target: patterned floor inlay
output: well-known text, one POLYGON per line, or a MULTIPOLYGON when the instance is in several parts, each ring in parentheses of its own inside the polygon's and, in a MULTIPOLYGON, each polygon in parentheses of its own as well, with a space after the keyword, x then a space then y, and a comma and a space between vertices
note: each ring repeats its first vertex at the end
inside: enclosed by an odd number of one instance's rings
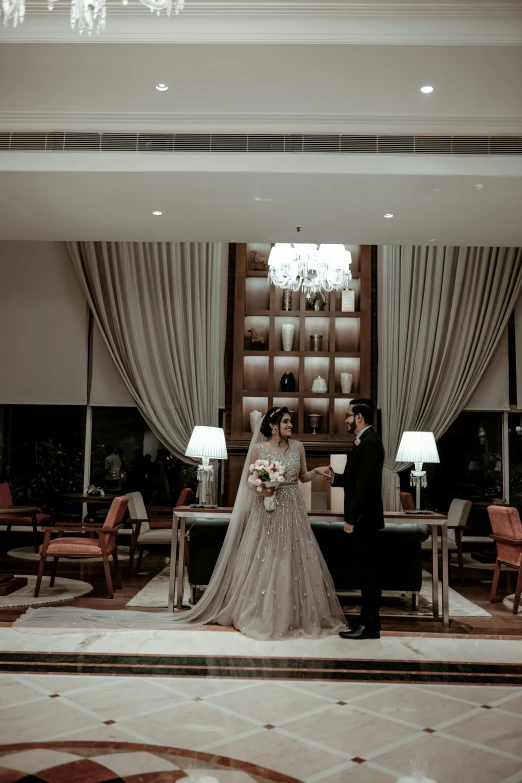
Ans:
POLYGON ((394 783, 417 780, 411 771, 425 769, 424 779, 441 783, 522 783, 522 689, 508 686, 414 684, 328 680, 279 680, 179 677, 135 677, 70 675, 56 674, 0 674, 0 741, 0 783, 170 783, 177 780, 189 783, 394 783))
POLYGON ((184 749, 142 745, 135 743, 92 741, 75 741, 16 745, 0 748, 0 783, 173 783, 178 780, 187 783, 299 783, 295 778, 255 765, 225 757, 184 749))

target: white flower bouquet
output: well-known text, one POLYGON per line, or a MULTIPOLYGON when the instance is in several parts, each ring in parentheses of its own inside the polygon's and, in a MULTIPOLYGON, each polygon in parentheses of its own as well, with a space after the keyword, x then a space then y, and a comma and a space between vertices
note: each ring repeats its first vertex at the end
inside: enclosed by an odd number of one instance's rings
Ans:
MULTIPOLYGON (((254 485, 259 493, 264 487, 269 488, 273 488, 278 486, 284 482, 284 474, 286 470, 285 465, 277 461, 259 459, 249 466, 250 475, 248 480, 250 484, 254 485)), ((277 505, 275 494, 269 497, 264 497, 264 506, 267 511, 274 511, 277 505)))

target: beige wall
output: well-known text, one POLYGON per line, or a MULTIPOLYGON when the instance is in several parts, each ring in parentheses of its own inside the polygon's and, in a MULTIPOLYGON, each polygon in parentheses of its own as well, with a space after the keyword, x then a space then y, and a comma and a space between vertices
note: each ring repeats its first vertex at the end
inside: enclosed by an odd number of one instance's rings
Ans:
POLYGON ((0 404, 86 404, 87 398, 88 315, 86 303, 75 274, 65 244, 58 242, 0 242, 0 354, 2 358, 0 373, 0 404))
MULTIPOLYGON (((85 299, 74 271, 66 245, 62 242, 0 242, 0 354, 2 358, 0 374, 0 404, 91 404, 97 406, 134 406, 134 401, 119 374, 97 327, 93 329, 90 395, 88 388, 88 311, 85 299)), ((221 340, 223 358, 225 345, 228 269, 228 245, 224 244, 222 253, 221 294, 222 311, 221 340)), ((220 407, 224 407, 225 387, 223 370, 220 386, 220 407)))

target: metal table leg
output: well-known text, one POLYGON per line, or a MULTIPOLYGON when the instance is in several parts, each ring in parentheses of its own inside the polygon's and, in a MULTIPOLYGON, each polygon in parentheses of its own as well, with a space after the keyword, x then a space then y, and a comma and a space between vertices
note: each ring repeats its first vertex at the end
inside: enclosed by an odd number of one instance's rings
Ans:
POLYGON ((173 518, 171 544, 168 591, 168 612, 174 612, 174 602, 175 580, 177 559, 179 528, 179 519, 175 511, 173 511, 173 518))
POLYGON ((439 614, 438 585, 439 584, 438 569, 438 529, 437 525, 430 525, 432 540, 432 592, 433 614, 434 619, 439 619, 439 614))
POLYGON ((176 607, 180 611, 183 607, 184 572, 185 539, 186 518, 183 515, 180 519, 179 541, 178 548, 177 586, 176 607))
POLYGON ((444 628, 449 628, 449 596, 448 549, 447 526, 448 525, 444 524, 441 527, 441 546, 442 568, 442 619, 444 628))

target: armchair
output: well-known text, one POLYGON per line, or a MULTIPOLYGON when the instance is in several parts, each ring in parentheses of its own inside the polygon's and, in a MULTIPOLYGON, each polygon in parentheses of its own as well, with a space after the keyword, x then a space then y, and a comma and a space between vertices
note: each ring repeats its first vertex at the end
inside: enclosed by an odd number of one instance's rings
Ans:
MULTIPOLYGON (((464 530, 468 529, 467 522, 472 505, 469 500, 459 499, 453 499, 450 505, 447 522, 448 528, 447 532, 449 561, 451 566, 451 555, 456 552, 458 561, 460 581, 464 586, 464 566, 462 552, 462 537, 464 530)), ((431 534, 427 541, 422 544, 422 550, 429 549, 431 552, 431 534)))
MULTIPOLYGON (((36 513, 35 515, 26 517, 17 515, 1 514, 0 524, 6 525, 8 534, 10 533, 12 525, 31 526, 33 530, 34 548, 35 553, 38 553, 38 526, 51 523, 52 519, 50 514, 36 513)), ((14 505, 13 503, 9 485, 6 483, 0 483, 0 506, 8 507, 14 505)))
MULTIPOLYGON (((136 548, 138 549, 137 573, 139 572, 144 549, 153 546, 170 546, 172 532, 172 507, 149 507, 149 510, 154 510, 168 514, 168 516, 149 517, 141 492, 133 492, 128 494, 130 520, 134 527, 131 542, 129 557, 129 575, 131 575, 136 548)), ((189 504, 193 489, 185 487, 181 492, 177 500, 175 507, 189 504)))
POLYGON ((112 555, 117 588, 122 588, 117 553, 117 533, 121 526, 124 514, 128 504, 128 499, 124 495, 113 500, 107 516, 103 524, 82 523, 82 525, 64 524, 59 523, 52 527, 43 527, 44 535, 44 541, 40 549, 40 562, 34 596, 38 597, 47 557, 53 557, 53 562, 50 585, 54 586, 59 557, 76 558, 87 558, 99 557, 103 562, 109 597, 112 599, 114 595, 108 556, 112 555), (65 532, 97 533, 98 538, 80 537, 62 537, 65 532), (52 532, 58 532, 57 538, 51 539, 52 532))
POLYGON ((518 614, 522 590, 522 526, 517 509, 512 507, 489 505, 488 512, 493 532, 491 538, 497 542, 497 556, 493 580, 490 602, 495 602, 499 579, 502 564, 518 570, 518 574, 513 605, 513 614, 518 614))

